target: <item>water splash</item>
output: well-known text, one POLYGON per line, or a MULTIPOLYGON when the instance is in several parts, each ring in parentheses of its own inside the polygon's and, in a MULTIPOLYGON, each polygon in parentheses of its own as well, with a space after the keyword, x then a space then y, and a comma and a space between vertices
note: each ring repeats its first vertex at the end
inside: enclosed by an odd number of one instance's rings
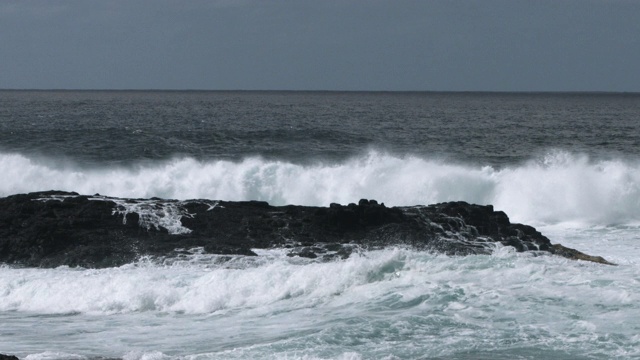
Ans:
POLYGON ((227 200, 263 200, 275 205, 295 204, 326 207, 330 202, 345 203, 354 202, 361 198, 376 199, 388 205, 412 205, 461 200, 479 204, 491 204, 507 213, 513 221, 537 225, 563 222, 590 225, 634 224, 640 222, 640 161, 617 159, 592 161, 585 155, 554 151, 523 164, 497 169, 488 166, 455 164, 416 156, 395 156, 370 150, 367 154, 339 163, 314 162, 304 165, 253 157, 237 162, 221 160, 198 161, 188 157, 150 163, 129 168, 121 167, 88 168, 63 166, 57 167, 50 162, 40 161, 17 154, 0 154, 0 172, 10 175, 0 185, 0 195, 55 189, 78 192, 84 194, 100 193, 118 197, 139 198, 157 197, 179 199, 201 198, 227 200))

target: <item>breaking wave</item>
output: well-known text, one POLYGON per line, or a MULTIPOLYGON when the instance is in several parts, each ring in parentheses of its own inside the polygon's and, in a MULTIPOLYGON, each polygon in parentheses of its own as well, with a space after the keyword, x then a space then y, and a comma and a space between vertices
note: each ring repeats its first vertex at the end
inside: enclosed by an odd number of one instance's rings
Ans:
MULTIPOLYGON (((486 301, 496 300, 486 291, 504 291, 504 296, 513 297, 508 288, 520 289, 521 295, 543 292, 538 286, 521 286, 523 281, 538 285, 550 276, 554 281, 544 290, 577 302, 586 294, 592 299, 619 305, 637 303, 638 294, 620 290, 619 285, 607 282, 596 290, 587 280, 597 276, 580 268, 597 265, 573 262, 557 257, 534 258, 527 254, 517 254, 513 248, 500 246, 489 256, 451 257, 398 248, 373 251, 357 254, 343 261, 327 262, 287 257, 283 250, 262 250, 258 258, 238 256, 225 259, 221 256, 195 253, 180 259, 168 259, 164 262, 146 260, 116 268, 88 269, 63 267, 46 269, 0 267, 0 311, 17 311, 50 314, 71 314, 82 313, 100 315, 152 312, 188 314, 211 314, 242 310, 253 316, 328 305, 335 306, 372 302, 388 309, 410 308, 426 301, 433 306, 450 305, 453 283, 475 295, 465 301, 478 301, 478 297, 487 296, 486 301), (566 288, 578 275, 581 294, 568 293, 566 288), (547 275, 547 267, 555 269, 547 275)), ((629 276, 637 268, 628 266, 615 273, 599 273, 601 277, 629 276)))
POLYGON ((424 204, 460 200, 480 204, 491 204, 510 215, 511 220, 535 225, 565 223, 580 225, 614 225, 640 222, 640 162, 626 159, 594 160, 585 155, 555 151, 525 163, 498 169, 490 166, 449 163, 441 160, 415 156, 395 156, 373 150, 363 155, 338 163, 317 162, 304 165, 253 157, 238 161, 213 160, 201 161, 188 157, 178 158, 133 166, 90 168, 12 153, 0 153, 0 171, 5 179, 0 184, 0 196, 28 192, 54 189, 90 194, 98 193, 112 196, 141 198, 156 197, 180 199, 204 198, 226 200, 263 200, 275 205, 292 204, 326 206, 332 202, 344 203, 355 202, 361 198, 375 199, 391 206, 424 204))
MULTIPOLYGON (((484 349, 488 343, 515 351, 535 350, 535 354, 524 358, 539 358, 541 345, 559 352, 564 349, 606 358, 638 356, 640 340, 634 327, 622 325, 638 323, 640 317, 637 287, 638 267, 634 265, 603 269, 599 266, 551 256, 532 257, 508 247, 498 247, 491 256, 450 257, 403 249, 385 249, 357 254, 343 261, 327 262, 289 258, 280 250, 265 251, 258 257, 237 257, 221 262, 206 254, 197 254, 165 263, 145 261, 116 268, 88 269, 61 267, 53 269, 15 268, 0 265, 0 312, 14 327, 15 317, 32 316, 41 324, 32 343, 25 345, 10 343, 16 337, 0 338, 0 347, 29 355, 28 359, 55 359, 88 358, 64 353, 33 354, 44 337, 65 336, 64 351, 81 354, 91 349, 98 354, 129 359, 223 359, 278 358, 289 359, 342 358, 343 347, 363 355, 354 358, 383 358, 393 346, 399 358, 438 357, 468 359, 476 356, 447 356, 468 349, 484 349), (186 350, 199 355, 171 356, 186 350), (420 347, 397 345, 400 340, 420 347), (115 339, 106 349, 104 338, 115 339), (446 342, 438 335, 447 334, 446 342), (386 338, 394 337, 390 345, 386 338)), ((541 358, 557 358, 553 352, 541 358)))

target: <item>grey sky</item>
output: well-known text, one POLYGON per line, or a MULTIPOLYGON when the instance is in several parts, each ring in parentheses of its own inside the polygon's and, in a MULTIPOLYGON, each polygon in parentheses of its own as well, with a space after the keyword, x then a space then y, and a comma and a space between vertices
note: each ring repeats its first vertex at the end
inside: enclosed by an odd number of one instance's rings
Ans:
POLYGON ((42 0, 0 0, 0 88, 111 89, 224 89, 359 90, 612 91, 640 91, 640 0, 436 0, 213 0, 209 1, 125 0, 88 0, 66 1, 42 0))

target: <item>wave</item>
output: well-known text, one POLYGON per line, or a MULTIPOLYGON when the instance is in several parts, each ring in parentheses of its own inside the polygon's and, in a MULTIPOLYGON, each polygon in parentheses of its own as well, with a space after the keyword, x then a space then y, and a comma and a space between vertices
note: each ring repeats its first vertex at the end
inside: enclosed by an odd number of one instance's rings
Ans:
POLYGON ((391 275, 395 267, 402 267, 403 252, 391 250, 372 255, 373 259, 355 256, 347 261, 330 263, 296 259, 292 260, 282 251, 262 251, 260 259, 249 257, 236 257, 227 262, 219 256, 201 255, 196 254, 184 260, 158 264, 144 259, 140 262, 116 268, 90 270, 62 267, 49 270, 0 268, 0 274, 9 274, 0 279, 0 310, 61 314, 87 313, 92 314, 111 314, 141 312, 164 312, 194 314, 222 313, 238 310, 273 311, 291 310, 300 307, 308 307, 331 298, 347 290, 379 281, 391 275))
POLYGON ((363 252, 343 261, 327 262, 287 257, 283 250, 263 250, 258 258, 238 256, 228 260, 216 255, 194 254, 181 260, 153 261, 146 259, 117 268, 87 269, 62 267, 51 269, 15 268, 0 265, 0 311, 15 311, 45 314, 91 314, 96 315, 144 313, 206 314, 231 315, 240 311, 247 316, 254 317, 294 310, 329 306, 338 308, 351 304, 366 304, 389 310, 412 308, 426 301, 432 307, 445 306, 453 301, 451 283, 470 291, 469 299, 485 296, 487 290, 512 287, 520 289, 520 295, 542 291, 537 287, 522 286, 522 281, 548 284, 546 291, 559 292, 557 296, 574 296, 577 301, 588 294, 596 306, 603 303, 614 305, 637 303, 637 293, 620 290, 618 283, 637 274, 637 266, 621 267, 618 272, 600 274, 607 279, 616 278, 615 285, 608 281, 605 287, 597 289, 589 285, 595 275, 582 269, 586 265, 556 257, 532 257, 528 254, 518 253, 511 247, 498 246, 491 256, 451 257, 398 248, 363 252), (576 281, 575 276, 581 277, 581 293, 567 294, 566 284, 576 281))
POLYGON ((626 159, 591 160, 588 156, 561 151, 553 151, 525 163, 502 168, 454 163, 417 156, 397 156, 375 151, 370 152, 339 163, 317 162, 305 165, 253 157, 238 161, 214 160, 202 161, 186 157, 126 167, 116 166, 97 168, 83 167, 46 158, 36 158, 14 153, 0 153, 0 171, 5 179, 0 184, 0 196, 28 192, 54 189, 90 194, 99 193, 112 196, 141 198, 156 197, 180 199, 202 198, 239 201, 244 200, 263 200, 275 205, 293 204, 325 207, 332 202, 347 204, 363 198, 375 199, 391 206, 426 204, 460 200, 480 204, 491 204, 508 214, 511 220, 535 225, 565 223, 597 225, 640 223, 640 162, 626 159))
MULTIPOLYGON (((533 350, 526 358, 558 358, 558 352, 540 353, 547 350, 565 350, 574 355, 627 358, 638 357, 639 353, 637 328, 622 325, 640 322, 639 268, 637 262, 600 271, 600 265, 583 263, 553 256, 533 256, 529 253, 516 253, 512 247, 498 246, 493 254, 452 257, 400 248, 361 252, 341 261, 324 262, 288 257, 283 250, 264 250, 259 257, 235 257, 231 259, 198 253, 164 262, 146 260, 116 268, 92 269, 60 267, 53 269, 0 267, 0 319, 4 331, 0 346, 4 351, 29 359, 96 359, 121 357, 125 359, 232 359, 265 358, 296 359, 337 358, 341 359, 384 358, 392 348, 398 358, 496 358, 496 349, 509 352, 501 359, 513 358, 514 351, 533 350), (487 356, 473 356, 477 350, 486 348, 490 346, 487 356), (23 331, 35 322, 39 322, 36 331, 23 331), (34 349, 50 351, 33 355, 34 349), (344 355, 345 350, 357 352, 344 355)), ((627 250, 634 246, 626 242, 627 250)))

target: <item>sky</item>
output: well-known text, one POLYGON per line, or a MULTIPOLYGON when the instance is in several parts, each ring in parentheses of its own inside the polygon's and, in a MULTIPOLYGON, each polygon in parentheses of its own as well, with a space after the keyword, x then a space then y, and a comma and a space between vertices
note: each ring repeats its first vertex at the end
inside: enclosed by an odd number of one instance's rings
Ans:
POLYGON ((355 90, 410 91, 595 91, 640 92, 640 0, 241 0, 0 0, 0 89, 191 89, 214 90, 355 90))

